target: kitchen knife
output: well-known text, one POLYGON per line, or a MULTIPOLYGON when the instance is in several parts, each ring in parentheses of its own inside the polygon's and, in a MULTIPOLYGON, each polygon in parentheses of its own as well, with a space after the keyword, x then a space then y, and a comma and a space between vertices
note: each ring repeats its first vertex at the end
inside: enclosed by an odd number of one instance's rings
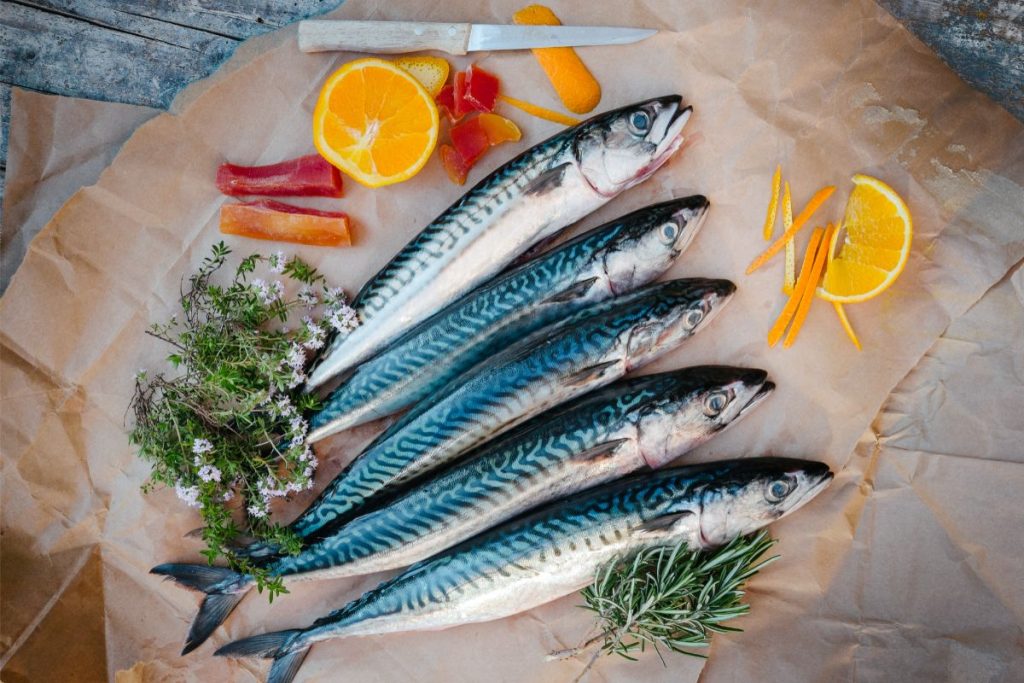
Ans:
POLYGON ((654 29, 592 26, 543 26, 383 21, 345 21, 307 20, 300 22, 298 29, 299 48, 304 52, 339 51, 371 52, 392 54, 429 50, 438 50, 457 55, 484 50, 510 50, 552 47, 628 44, 642 40, 656 33, 654 29))

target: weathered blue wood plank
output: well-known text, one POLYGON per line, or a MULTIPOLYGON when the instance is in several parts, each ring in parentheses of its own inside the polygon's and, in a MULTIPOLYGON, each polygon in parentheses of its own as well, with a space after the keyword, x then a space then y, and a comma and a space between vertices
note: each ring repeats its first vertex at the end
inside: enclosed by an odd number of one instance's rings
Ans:
POLYGON ((969 84, 987 94, 1020 120, 1024 122, 1024 4, 1019 0, 1008 2, 1004 0, 876 0, 932 49, 969 84))
POLYGON ((294 0, 288 4, 263 0, 232 0, 171 2, 152 0, 125 2, 121 0, 14 0, 0 4, 0 82, 52 93, 161 107, 166 107, 182 87, 213 72, 231 53, 240 40, 336 7, 339 0, 294 0))

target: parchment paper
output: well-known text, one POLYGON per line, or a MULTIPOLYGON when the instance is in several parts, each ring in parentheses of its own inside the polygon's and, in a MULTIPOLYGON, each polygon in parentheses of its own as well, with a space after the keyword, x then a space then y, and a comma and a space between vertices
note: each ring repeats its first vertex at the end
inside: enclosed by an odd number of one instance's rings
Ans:
MULTIPOLYGON (((784 559, 755 582, 747 634, 718 639, 706 677, 745 680, 768 667, 783 678, 855 677, 879 649, 890 654, 886 662, 938 665, 934 652, 911 651, 861 623, 876 607, 895 631, 915 632, 913 618, 947 618, 948 612, 927 612, 935 595, 966 595, 947 630, 936 629, 934 640, 963 671, 1010 671, 1021 663, 995 634, 1021 616, 1012 570, 982 573, 1003 611, 971 602, 981 584, 966 584, 957 572, 923 572, 947 547, 925 542, 949 513, 934 503, 887 506, 876 489, 901 491, 912 504, 922 478, 897 474, 930 466, 933 443, 907 441, 890 461, 880 443, 894 433, 871 421, 887 395, 945 328, 1024 255, 1021 226, 1024 143, 1020 124, 972 90, 871 3, 818 6, 813 14, 784 4, 753 7, 649 3, 611 9, 554 5, 565 22, 649 25, 670 31, 633 48, 596 48, 580 51, 604 86, 602 109, 666 92, 682 92, 697 109, 689 128, 702 139, 660 174, 585 222, 587 226, 653 201, 701 190, 712 198, 713 212, 702 234, 673 274, 727 275, 740 284, 740 294, 712 327, 658 367, 718 361, 766 367, 781 386, 775 397, 742 425, 708 445, 693 459, 773 452, 826 459, 838 469, 857 447, 851 466, 819 501, 777 527, 784 559), (779 263, 745 279, 742 269, 757 251, 769 177, 776 161, 782 161, 799 205, 820 185, 864 170, 892 182, 912 207, 917 232, 912 261, 896 286, 881 299, 849 309, 867 350, 852 351, 827 307, 815 307, 795 349, 768 351, 763 336, 782 304, 779 263), (859 521, 867 511, 875 516, 868 536, 859 521)), ((185 659, 176 654, 197 605, 194 597, 146 574, 159 561, 195 558, 196 545, 181 536, 197 522, 168 492, 139 495, 146 471, 125 443, 122 424, 133 373, 165 355, 141 336, 147 322, 170 315, 179 282, 215 240, 219 198, 211 181, 218 162, 265 163, 309 151, 308 120, 321 78, 351 55, 299 55, 293 28, 248 42, 225 69, 183 94, 174 110, 142 126, 96 185, 77 193, 36 239, 0 305, 4 453, 3 548, 5 680, 93 680, 128 668, 124 680, 249 679, 262 665, 209 659, 214 645, 255 632, 305 623, 376 583, 378 577, 299 587, 272 608, 250 598, 206 647, 185 659)), ((591 623, 574 596, 512 619, 436 633, 341 641, 316 647, 302 671, 311 681, 342 673, 348 679, 565 680, 583 663, 544 664, 545 651, 578 641, 591 623)), ((343 205, 361 224, 354 249, 300 252, 353 291, 417 230, 459 195, 433 160, 419 177, 401 186, 372 192, 349 183, 343 205)), ((974 516, 957 531, 956 569, 971 568, 980 552, 998 568, 1014 567, 1016 549, 971 538, 985 520, 1020 519, 1015 505, 990 512, 1014 478, 981 460, 978 468, 930 467, 928 480, 944 504, 951 481, 974 516)), ((498 3, 477 10, 351 3, 339 16, 507 21, 517 5, 498 3)), ((987 457, 1014 460, 997 446, 1018 443, 1019 409, 995 425, 984 418, 1005 399, 979 400, 975 376, 967 375, 970 429, 949 429, 971 447, 970 431, 997 433, 987 457)), ((666 669, 653 655, 638 664, 606 659, 593 671, 592 679, 693 680, 700 663, 674 656, 666 669)), ((480 56, 514 94, 556 107, 531 56, 480 56)), ((366 427, 331 442, 335 468, 375 431, 366 427)), ((554 126, 508 111, 524 130, 524 148, 555 130, 554 126)), ((511 146, 491 155, 471 175, 470 184, 517 151, 511 146)), ((234 239, 242 254, 268 246, 234 239)), ((904 412, 929 425, 932 414, 904 412)))

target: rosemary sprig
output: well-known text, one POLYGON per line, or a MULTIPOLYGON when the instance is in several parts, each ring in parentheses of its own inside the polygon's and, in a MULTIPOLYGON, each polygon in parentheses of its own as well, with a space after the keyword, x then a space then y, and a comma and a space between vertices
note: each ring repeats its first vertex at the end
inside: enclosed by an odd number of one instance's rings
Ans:
POLYGON ((225 264, 230 250, 220 242, 181 288, 181 321, 174 315, 168 323, 152 325, 147 333, 172 347, 167 360, 174 369, 173 375, 139 371, 130 410, 134 418, 128 437, 154 469, 144 491, 159 483, 173 488, 185 503, 198 509, 203 523, 204 556, 211 562, 223 556, 234 570, 253 575, 260 590, 267 590, 270 598, 285 590, 282 580, 233 551, 233 543, 243 534, 276 545, 286 552, 298 552, 302 544, 291 531, 269 520, 271 500, 311 488, 317 460, 305 440, 308 425, 304 416, 318 407, 316 398, 301 391, 307 354, 324 346, 330 334, 349 332, 356 324, 355 312, 348 306, 340 289, 328 287, 324 277, 297 258, 286 259, 280 252, 266 257, 255 254, 241 260, 229 282, 219 285, 214 277, 225 264), (307 313, 294 329, 283 326, 297 309, 307 313), (253 276, 260 265, 281 279, 267 281, 253 276), (303 285, 292 298, 287 297, 285 278, 303 285), (318 321, 310 315, 321 302, 324 316, 318 321))
POLYGON ((642 550, 626 562, 613 563, 599 570, 593 583, 582 592, 585 602, 583 607, 597 614, 596 635, 577 647, 553 653, 552 658, 572 657, 601 644, 580 676, 591 667, 601 653, 616 654, 631 660, 650 646, 661 656, 660 647, 691 656, 705 657, 692 649, 708 647, 713 633, 741 630, 722 623, 748 613, 749 605, 743 601, 745 582, 779 556, 759 559, 775 542, 765 530, 755 534, 735 539, 723 547, 709 551, 691 551, 685 543, 642 550))

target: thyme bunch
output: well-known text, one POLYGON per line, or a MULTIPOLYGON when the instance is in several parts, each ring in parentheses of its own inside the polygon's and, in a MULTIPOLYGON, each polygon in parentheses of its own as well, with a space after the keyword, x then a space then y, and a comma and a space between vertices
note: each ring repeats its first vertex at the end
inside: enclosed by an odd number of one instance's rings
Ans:
POLYGON ((580 676, 591 667, 601 653, 615 654, 631 660, 651 646, 662 657, 661 647, 683 654, 700 657, 706 656, 692 650, 708 647, 713 633, 741 630, 722 623, 748 613, 750 604, 743 602, 745 582, 779 556, 759 559, 776 541, 763 530, 755 534, 737 538, 721 548, 708 551, 690 550, 685 541, 677 545, 643 549, 626 562, 613 563, 599 570, 593 583, 583 590, 584 608, 597 614, 596 635, 575 648, 552 653, 551 658, 568 658, 601 644, 580 676))
POLYGON ((134 419, 128 437, 153 468, 145 492, 159 485, 173 487, 181 500, 199 511, 205 548, 202 553, 210 563, 224 557, 234 570, 253 575, 260 590, 267 590, 271 599, 285 590, 283 582, 235 551, 235 544, 242 535, 279 546, 285 552, 298 553, 302 543, 292 531, 270 520, 270 502, 310 488, 318 461, 305 440, 308 424, 304 416, 319 407, 315 397, 302 391, 308 354, 324 346, 330 334, 350 332, 357 324, 356 312, 348 306, 340 289, 329 287, 321 274, 298 258, 287 259, 279 252, 266 257, 255 253, 241 260, 229 282, 220 285, 216 277, 231 251, 223 242, 218 243, 180 290, 181 320, 175 315, 169 322, 150 326, 146 333, 172 347, 167 359, 174 373, 139 371, 129 410, 134 419), (298 309, 306 309, 301 324, 293 329, 286 325, 298 309), (266 280, 253 276, 259 266, 282 278, 266 280), (287 297, 284 278, 302 286, 292 298, 287 297), (314 321, 312 311, 322 303, 323 318, 314 321))

